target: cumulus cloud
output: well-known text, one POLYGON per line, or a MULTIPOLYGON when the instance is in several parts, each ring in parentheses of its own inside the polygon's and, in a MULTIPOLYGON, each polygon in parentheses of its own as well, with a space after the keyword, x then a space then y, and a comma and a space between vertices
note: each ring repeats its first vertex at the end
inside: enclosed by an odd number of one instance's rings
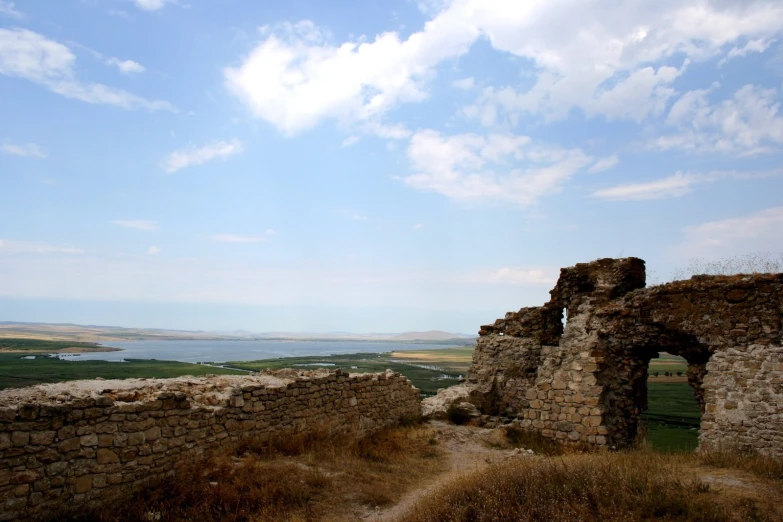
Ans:
POLYGON ((107 59, 107 64, 117 67, 122 73, 127 74, 131 74, 144 72, 146 69, 144 66, 132 60, 121 60, 115 57, 107 59))
POLYGON ((128 228, 145 231, 153 231, 158 229, 158 222, 149 220, 115 220, 110 223, 124 228, 128 228))
POLYGON ((478 35, 478 30, 453 15, 444 14, 426 24, 425 29, 403 39, 395 32, 380 33, 371 41, 362 38, 337 45, 330 44, 322 30, 309 21, 264 28, 262 40, 238 65, 225 70, 226 85, 231 92, 248 105, 256 116, 269 122, 286 135, 293 135, 309 129, 326 119, 348 122, 377 121, 397 103, 420 101, 427 97, 427 83, 432 75, 432 68, 444 60, 464 54, 478 35))
POLYGON ((0 145, 0 152, 6 154, 27 157, 45 158, 46 154, 41 149, 38 145, 32 143, 22 144, 17 144, 6 142, 0 145))
POLYGON ((659 149, 679 149, 696 152, 712 152, 749 155, 765 152, 783 145, 783 112, 781 112, 781 89, 768 89, 753 85, 745 85, 734 93, 731 98, 712 104, 709 98, 712 89, 691 90, 682 95, 672 106, 665 123, 677 130, 673 133, 664 135, 652 140, 649 147, 659 149))
POLYGON ((225 158, 242 153, 244 149, 242 144, 237 138, 230 141, 214 141, 201 147, 190 147, 171 153, 163 162, 163 167, 168 173, 172 173, 184 168, 194 165, 199 165, 217 158, 225 158))
POLYGON ((530 205, 544 195, 557 192, 565 181, 593 162, 591 158, 578 149, 569 150, 535 145, 529 137, 496 133, 487 137, 474 134, 462 134, 446 136, 432 130, 421 130, 411 138, 407 153, 414 174, 403 178, 405 184, 415 189, 442 194, 454 200, 500 200, 522 205, 530 205))
POLYGON ((76 78, 75 68, 76 57, 67 46, 27 29, 0 29, 0 74, 8 76, 22 78, 42 86, 53 92, 68 98, 77 99, 88 103, 112 105, 130 110, 139 109, 176 111, 170 103, 163 101, 148 100, 123 90, 98 83, 83 82, 76 78))
MULTIPOLYGON (((564 118, 576 107, 588 115, 637 121, 662 113, 675 93, 672 85, 692 61, 700 61, 730 53, 726 48, 741 41, 765 42, 783 30, 783 5, 774 0, 748 2, 656 0, 590 0, 575 3, 569 0, 529 0, 521 3, 502 0, 454 0, 429 3, 425 12, 432 17, 423 28, 404 39, 394 31, 333 44, 322 29, 307 21, 264 28, 259 44, 236 66, 225 69, 227 87, 257 115, 288 135, 297 134, 329 119, 345 122, 377 121, 396 104, 421 101, 429 95, 429 82, 442 62, 463 55, 483 35, 495 50, 522 58, 521 67, 533 74, 533 86, 506 85, 486 87, 466 113, 492 125, 500 118, 513 122, 525 112, 553 120, 564 118)), ((735 56, 761 47, 762 43, 749 43, 733 52, 735 56)), ((471 87, 470 79, 462 79, 456 86, 471 87)))
POLYGON ((150 246, 148 250, 147 251, 147 255, 153 256, 159 254, 162 250, 162 249, 156 246, 150 246))

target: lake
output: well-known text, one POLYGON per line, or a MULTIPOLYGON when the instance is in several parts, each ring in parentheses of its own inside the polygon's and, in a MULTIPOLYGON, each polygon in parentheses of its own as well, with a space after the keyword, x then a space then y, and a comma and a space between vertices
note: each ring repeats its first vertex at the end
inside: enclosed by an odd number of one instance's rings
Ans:
POLYGON ((212 362, 249 361, 275 358, 360 353, 364 352, 377 353, 403 350, 440 349, 457 346, 461 344, 384 342, 353 341, 304 341, 260 340, 236 341, 220 340, 212 341, 190 340, 173 340, 167 341, 150 340, 146 341, 119 341, 101 342, 102 345, 121 348, 122 352, 102 352, 75 354, 59 354, 60 358, 70 360, 101 360, 121 362, 127 359, 151 359, 187 362, 212 362))

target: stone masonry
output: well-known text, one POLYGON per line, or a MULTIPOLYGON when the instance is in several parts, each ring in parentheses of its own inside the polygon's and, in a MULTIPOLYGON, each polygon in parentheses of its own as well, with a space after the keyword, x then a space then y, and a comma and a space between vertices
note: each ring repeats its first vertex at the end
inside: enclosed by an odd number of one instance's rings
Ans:
POLYGON ((662 351, 683 356, 688 362, 688 379, 702 411, 700 447, 737 447, 783 458, 783 273, 728 276, 699 276, 645 289, 645 262, 637 258, 601 259, 562 270, 549 302, 540 307, 524 308, 481 328, 473 363, 464 383, 423 401, 424 415, 442 415, 449 404, 468 402, 485 414, 506 417, 522 427, 561 441, 615 449, 632 445, 637 435, 640 415, 646 408, 648 362, 662 351))
POLYGON ((143 485, 173 472, 179 464, 201 458, 211 451, 237 442, 246 437, 255 437, 263 441, 280 434, 307 430, 313 427, 367 433, 419 414, 419 392, 406 377, 390 371, 378 374, 348 374, 339 370, 303 372, 284 370, 258 375, 163 379, 144 379, 79 381, 0 391, 0 520, 40 520, 61 506, 90 506, 129 495, 143 485))

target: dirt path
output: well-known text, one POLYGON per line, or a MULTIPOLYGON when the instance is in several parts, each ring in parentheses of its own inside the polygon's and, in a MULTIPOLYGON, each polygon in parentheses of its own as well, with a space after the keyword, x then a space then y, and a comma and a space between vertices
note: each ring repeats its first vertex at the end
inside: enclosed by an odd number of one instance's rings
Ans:
POLYGON ((462 426, 436 421, 429 423, 435 431, 433 437, 437 440, 440 447, 447 453, 448 470, 435 477, 428 483, 408 493, 395 505, 379 511, 366 513, 363 520, 374 522, 389 522, 397 520, 421 498, 445 483, 463 474, 482 469, 492 464, 511 458, 522 458, 530 456, 525 450, 509 449, 501 430, 462 426))
MULTIPOLYGON (((446 471, 432 478, 428 482, 404 495, 398 503, 383 509, 364 512, 361 520, 372 522, 391 522, 400 521, 407 511, 420 499, 453 479, 466 474, 512 458, 534 458, 531 452, 521 449, 510 448, 502 429, 488 429, 465 426, 458 426, 444 422, 433 421, 429 424, 434 429, 433 437, 446 453, 447 463, 446 471)), ((769 483, 750 473, 734 469, 717 468, 699 464, 690 459, 671 463, 676 467, 681 478, 698 480, 709 485, 711 494, 717 497, 730 497, 750 499, 777 498, 781 495, 780 487, 769 483)))

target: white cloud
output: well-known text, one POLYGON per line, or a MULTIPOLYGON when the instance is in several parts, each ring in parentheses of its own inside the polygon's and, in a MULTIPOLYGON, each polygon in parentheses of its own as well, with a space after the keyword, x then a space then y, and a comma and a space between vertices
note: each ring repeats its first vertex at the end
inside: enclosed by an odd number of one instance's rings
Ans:
POLYGON ((153 256, 159 254, 162 250, 162 249, 156 246, 150 246, 148 250, 147 251, 147 255, 149 255, 153 256))
POLYGON ((0 255, 29 254, 62 254, 77 255, 84 254, 84 250, 69 246, 60 246, 37 242, 17 241, 4 239, 0 239, 0 255))
POLYGON ((779 169, 763 171, 713 171, 702 173, 678 172, 668 177, 647 182, 623 184, 595 191, 590 195, 601 199, 618 201, 663 199, 680 197, 693 191, 697 185, 713 183, 722 180, 748 180, 780 176, 783 171, 779 169))
POLYGON ((650 148, 665 149, 680 149, 696 152, 713 152, 749 155, 765 152, 783 145, 783 112, 781 112, 781 91, 777 89, 767 89, 752 85, 746 85, 734 93, 733 97, 714 104, 709 103, 708 95, 712 89, 694 90, 683 94, 672 106, 667 117, 666 124, 677 129, 676 133, 658 137, 650 143, 650 148))
POLYGON ((465 90, 472 90, 475 86, 475 79, 472 77, 468 77, 456 80, 452 83, 452 86, 458 89, 465 90))
POLYGON ((776 251, 783 251, 783 236, 779 233, 783 225, 783 207, 773 207, 749 215, 708 222, 698 225, 686 227, 684 231, 684 239, 681 249, 687 256, 714 258, 736 255, 743 252, 776 251))
POLYGON ((455 200, 493 200, 506 201, 522 205, 530 205, 542 196, 558 191, 565 181, 591 163, 593 159, 577 149, 569 150, 533 145, 529 137, 497 134, 485 137, 474 134, 444 136, 433 130, 418 131, 412 138, 407 153, 414 174, 403 178, 405 184, 419 190, 439 193, 455 200))
POLYGON ((261 242, 266 241, 266 238, 262 236, 246 236, 230 234, 218 234, 210 236, 211 240, 216 242, 231 243, 257 243, 261 242))
POLYGON ((77 99, 88 103, 114 105, 128 110, 139 109, 176 111, 172 104, 164 101, 148 100, 123 90, 98 83, 86 83, 77 79, 75 73, 76 57, 68 47, 27 29, 0 29, 0 74, 25 79, 43 86, 53 92, 68 98, 77 99))
POLYGON ((226 158, 243 152, 243 145, 237 138, 230 141, 215 141, 200 147, 191 147, 171 153, 163 162, 163 167, 169 174, 192 165, 199 165, 216 158, 226 158))
POLYGON ((115 220, 110 223, 122 227, 145 231, 153 231, 158 229, 158 222, 149 220, 115 220))
POLYGON ((775 41, 774 39, 759 39, 755 40, 750 40, 742 47, 733 47, 718 64, 719 68, 729 60, 739 57, 745 57, 749 52, 761 53, 765 52, 775 41))
POLYGON ((614 167, 619 164, 619 156, 613 155, 598 160, 586 171, 592 173, 596 173, 601 172, 612 169, 614 167))
MULTIPOLYGON (((397 32, 380 33, 373 38, 359 37, 339 44, 330 42, 322 30, 309 21, 263 28, 261 41, 237 66, 225 69, 226 87, 249 106, 256 116, 267 121, 287 135, 297 134, 329 119, 345 122, 377 121, 395 104, 421 101, 429 95, 428 84, 440 63, 463 55, 483 35, 494 49, 523 59, 522 66, 534 74, 533 86, 525 91, 514 85, 485 88, 476 104, 468 112, 493 125, 501 108, 508 114, 500 119, 514 122, 521 113, 538 114, 550 120, 565 118, 574 107, 592 116, 639 121, 662 112, 675 92, 672 85, 690 63, 726 54, 726 47, 740 41, 765 41, 783 30, 783 6, 776 0, 746 2, 661 0, 657 1, 619 0, 529 0, 521 3, 504 0, 453 0, 434 3, 425 11, 433 16, 422 29, 403 40, 397 32)), ((459 85, 468 87, 466 78, 459 85)))
POLYGON ((264 38, 238 66, 225 69, 226 84, 230 92, 246 103, 256 116, 269 122, 286 135, 293 135, 313 127, 327 118, 347 123, 377 121, 397 103, 420 101, 429 96, 426 87, 434 67, 444 60, 464 54, 478 35, 478 30, 455 15, 444 13, 426 24, 424 30, 414 33, 404 40, 395 32, 380 33, 371 41, 361 38, 338 45, 329 44, 323 31, 309 21, 264 28, 264 38))
MULTIPOLYGON (((721 55, 727 45, 742 39, 763 38, 779 33, 783 27, 783 6, 777 1, 736 2, 714 1, 681 2, 677 0, 644 1, 630 0, 591 0, 580 2, 565 0, 532 0, 524 2, 506 2, 502 0, 456 0, 451 7, 472 5, 471 20, 490 40, 493 47, 529 61, 522 65, 529 71, 528 63, 532 62, 535 79, 533 86, 525 90, 512 86, 485 89, 477 104, 503 108, 512 116, 523 113, 539 114, 549 120, 564 119, 573 107, 583 110, 588 117, 601 115, 611 119, 626 119, 640 121, 650 115, 660 114, 673 94, 672 84, 682 73, 689 61, 699 61, 721 55), (673 61, 683 65, 675 68, 666 62, 673 61)), ((479 108, 473 113, 481 115, 487 112, 479 108)))
POLYGON ((678 172, 671 176, 663 179, 643 183, 625 184, 599 190, 592 193, 593 197, 609 200, 621 201, 630 200, 642 200, 661 199, 677 197, 684 195, 691 191, 694 184, 698 183, 702 179, 697 176, 685 173, 678 172))
POLYGON ((413 224, 413 228, 417 230, 419 230, 424 228, 424 225, 422 223, 418 223, 414 225, 413 224))
POLYGON ((9 1, 5 0, 0 0, 0 15, 3 15, 18 19, 24 18, 24 14, 17 10, 14 2, 9 1))
POLYGON ((341 147, 349 147, 354 144, 358 142, 360 139, 357 135, 352 135, 345 138, 341 144, 341 147))
POLYGON ((38 145, 30 143, 24 144, 15 144, 6 142, 0 145, 0 151, 6 154, 28 157, 46 158, 46 154, 41 149, 38 145))
POLYGON ((118 68, 122 73, 127 74, 140 73, 146 71, 145 67, 138 63, 132 60, 121 60, 115 57, 107 59, 107 64, 112 65, 118 68))
POLYGON ((176 3, 176 0, 133 0, 134 4, 139 8, 143 10, 149 11, 153 11, 161 9, 166 5, 176 3))

